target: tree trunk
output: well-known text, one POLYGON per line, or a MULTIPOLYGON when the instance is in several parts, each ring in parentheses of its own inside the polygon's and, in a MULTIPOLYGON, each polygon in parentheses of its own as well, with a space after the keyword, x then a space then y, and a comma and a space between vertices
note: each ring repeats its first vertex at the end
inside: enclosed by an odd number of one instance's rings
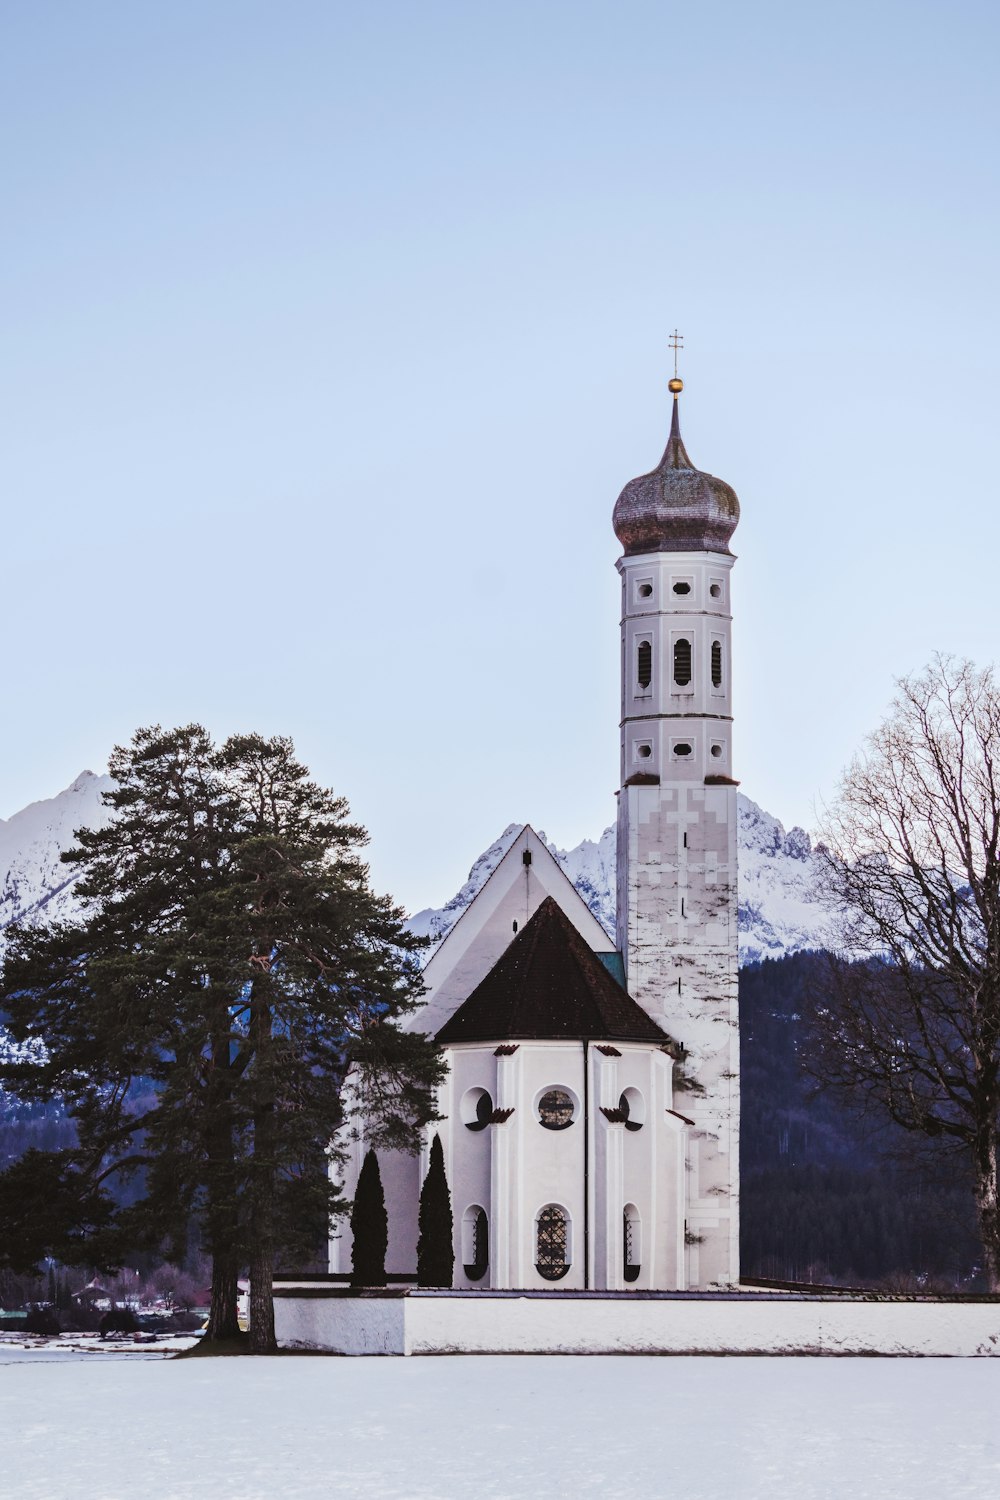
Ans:
POLYGON ((212 1255, 212 1280, 210 1314, 204 1335, 204 1339, 213 1341, 237 1339, 240 1335, 237 1307, 238 1262, 231 1249, 212 1255))
POLYGON ((976 1176, 976 1199, 981 1237, 990 1291, 1000 1293, 1000 1201, 998 1197, 998 1159, 996 1135, 990 1120, 977 1147, 975 1160, 976 1176))
POLYGON ((229 1073, 230 1051, 227 1027, 229 1017, 223 1017, 212 1043, 213 1064, 207 1101, 207 1210, 206 1215, 207 1247, 212 1257, 212 1287, 210 1313, 204 1337, 212 1341, 238 1339, 241 1334, 238 1317, 239 1229, 233 1116, 229 1073))
POLYGON ((254 1047, 254 1112, 250 1239, 250 1347, 253 1354, 273 1354, 277 1352, 273 1305, 275 1158, 275 1129, 271 1034, 272 1019, 267 984, 262 977, 254 980, 251 1002, 251 1030, 254 1047))

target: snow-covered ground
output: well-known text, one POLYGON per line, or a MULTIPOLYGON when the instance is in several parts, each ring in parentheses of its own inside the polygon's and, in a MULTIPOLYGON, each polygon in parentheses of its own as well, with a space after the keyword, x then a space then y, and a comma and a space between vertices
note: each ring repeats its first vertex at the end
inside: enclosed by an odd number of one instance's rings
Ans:
POLYGON ((516 1357, 351 1360, 309 1357, 141 1362, 56 1355, 32 1364, 28 1354, 20 1365, 0 1365, 0 1410, 3 1414, 2 1493, 23 1500, 249 1500, 348 1497, 352 1500, 558 1500, 594 1497, 696 1500, 956 1500, 994 1495, 1000 1485, 1000 1360, 711 1359, 516 1357))

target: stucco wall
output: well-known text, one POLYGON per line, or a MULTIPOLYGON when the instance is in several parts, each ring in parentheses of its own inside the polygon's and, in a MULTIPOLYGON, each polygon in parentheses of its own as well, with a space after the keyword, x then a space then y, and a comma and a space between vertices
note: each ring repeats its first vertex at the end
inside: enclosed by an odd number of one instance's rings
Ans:
POLYGON ((387 1298, 280 1295, 275 1302, 278 1339, 282 1346, 315 1348, 348 1354, 531 1353, 770 1354, 970 1356, 1000 1356, 1000 1303, 880 1302, 757 1295, 675 1298, 626 1294, 616 1297, 557 1295, 531 1297, 474 1293, 417 1293, 387 1298))

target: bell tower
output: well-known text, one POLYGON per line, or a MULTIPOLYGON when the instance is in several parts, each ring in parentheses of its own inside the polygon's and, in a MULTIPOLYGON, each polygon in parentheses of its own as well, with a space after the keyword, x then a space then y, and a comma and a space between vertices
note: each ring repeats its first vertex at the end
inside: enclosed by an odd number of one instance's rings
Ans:
POLYGON ((624 553, 617 565, 622 581, 621 642, 621 764, 618 800, 617 936, 625 966, 628 992, 679 1046, 677 1109, 690 1119, 686 1198, 687 1285, 693 1289, 731 1285, 738 1280, 739 1112, 739 1053, 737 975, 737 784, 733 777, 730 580, 734 559, 728 545, 739 518, 739 500, 728 484, 693 467, 680 436, 679 400, 684 384, 677 377, 675 354, 670 435, 658 467, 626 485, 615 506, 613 524, 624 553))

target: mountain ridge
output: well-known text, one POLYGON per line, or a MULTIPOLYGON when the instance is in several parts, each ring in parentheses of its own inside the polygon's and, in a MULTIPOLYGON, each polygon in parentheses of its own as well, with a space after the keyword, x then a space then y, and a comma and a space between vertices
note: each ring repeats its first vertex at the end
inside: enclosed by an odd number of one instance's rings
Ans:
MULTIPOLYGON (((739 902, 739 940, 741 965, 827 947, 833 942, 831 917, 819 895, 818 862, 807 833, 798 826, 786 831, 781 822, 741 793, 738 798, 739 902)), ((32 804, 0 823, 0 951, 3 928, 18 919, 47 920, 71 918, 80 909, 73 890, 75 877, 60 860, 60 853, 71 846, 76 828, 103 826, 112 815, 101 796, 114 785, 111 777, 84 770, 62 793, 32 804)), ((614 942, 616 841, 613 825, 596 840, 586 838, 570 849, 561 849, 538 833, 614 942)), ((423 908, 409 919, 410 930, 439 942, 474 898, 524 825, 512 822, 473 863, 466 881, 444 906, 423 908)))

